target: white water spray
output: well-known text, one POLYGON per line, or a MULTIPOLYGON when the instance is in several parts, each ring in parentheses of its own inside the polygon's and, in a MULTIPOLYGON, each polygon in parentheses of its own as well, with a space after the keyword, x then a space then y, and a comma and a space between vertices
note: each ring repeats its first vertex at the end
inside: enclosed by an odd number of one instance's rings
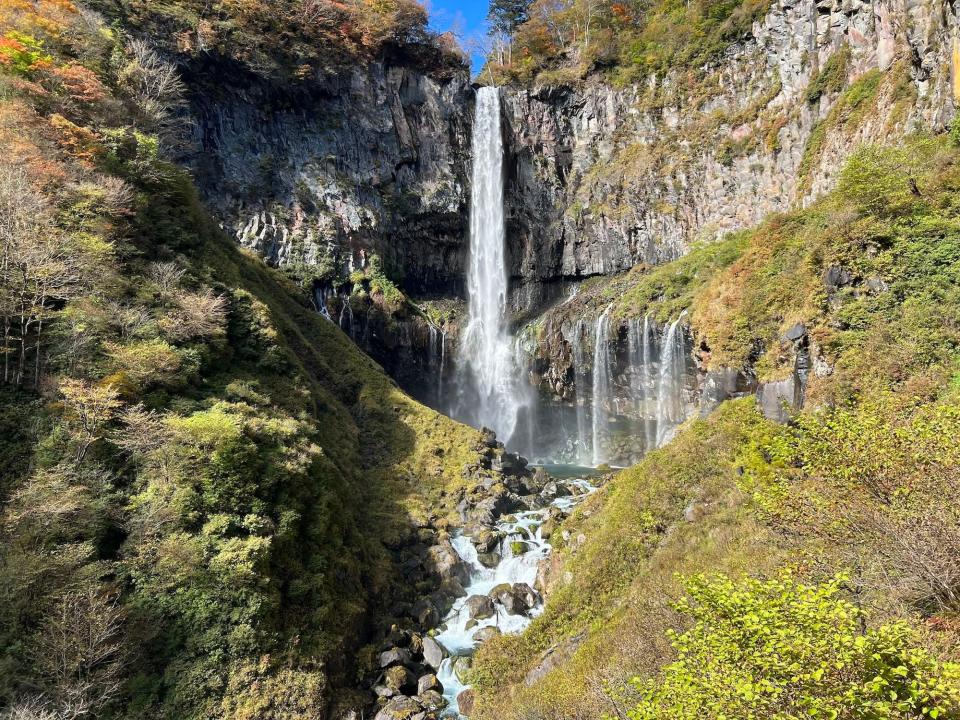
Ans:
POLYGON ((610 387, 611 364, 609 350, 609 314, 613 307, 612 303, 600 315, 595 326, 592 395, 592 446, 594 467, 607 462, 606 453, 608 426, 609 421, 606 403, 611 396, 610 387))
POLYGON ((657 447, 670 440, 676 427, 684 420, 683 393, 685 354, 683 336, 678 332, 682 319, 686 314, 685 310, 670 326, 664 337, 660 350, 660 367, 657 403, 657 447))
POLYGON ((470 227, 470 254, 467 272, 468 320, 459 350, 459 396, 455 414, 471 424, 491 427, 506 444, 514 434, 522 410, 531 405, 531 388, 523 381, 521 369, 517 365, 514 344, 508 325, 508 280, 505 242, 503 158, 499 91, 491 86, 478 89, 472 142, 473 158, 470 227))

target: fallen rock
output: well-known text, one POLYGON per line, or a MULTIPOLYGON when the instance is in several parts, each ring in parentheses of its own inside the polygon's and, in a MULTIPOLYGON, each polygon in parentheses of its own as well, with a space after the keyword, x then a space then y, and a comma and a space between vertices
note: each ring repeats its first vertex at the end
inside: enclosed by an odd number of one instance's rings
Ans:
POLYGON ((429 629, 437 626, 441 619, 440 611, 428 600, 423 598, 415 604, 411 610, 411 614, 419 626, 424 629, 429 629))
POLYGON ((428 711, 438 711, 443 709, 448 705, 448 701, 444 698, 440 692, 433 690, 429 690, 417 696, 417 701, 428 711))
POLYGON ((478 620, 492 617, 495 613, 495 608, 493 602, 489 597, 481 595, 473 595, 467 599, 464 607, 468 614, 469 618, 478 620))
POLYGON ((410 651, 404 648, 399 648, 395 647, 381 653, 379 657, 379 666, 383 669, 396 665, 402 665, 409 664, 412 658, 410 651))
POLYGON ((497 552, 490 552, 488 553, 478 553, 477 560, 483 565, 488 568, 495 568, 501 561, 501 555, 497 552))
POLYGON ((394 666, 387 669, 383 677, 384 683, 387 687, 406 694, 413 694, 417 686, 417 679, 409 669, 403 666, 394 666))
POLYGON ((514 595, 530 610, 540 602, 540 595, 531 587, 525 583, 515 583, 512 588, 514 595))
POLYGON ((418 714, 423 712, 423 707, 418 701, 409 697, 399 696, 390 700, 375 716, 375 720, 410 720, 418 714))
POLYGON ((443 687, 436 675, 431 673, 431 674, 424 675, 418 679, 417 686, 417 694, 422 695, 428 691, 436 691, 442 693, 443 687))
POLYGON ((472 639, 476 642, 480 643, 484 643, 502 634, 498 627, 489 626, 482 628, 472 635, 472 639))
POLYGON ((449 654, 445 648, 435 639, 425 635, 422 640, 423 650, 422 650, 424 662, 435 670, 439 670, 443 661, 449 654))

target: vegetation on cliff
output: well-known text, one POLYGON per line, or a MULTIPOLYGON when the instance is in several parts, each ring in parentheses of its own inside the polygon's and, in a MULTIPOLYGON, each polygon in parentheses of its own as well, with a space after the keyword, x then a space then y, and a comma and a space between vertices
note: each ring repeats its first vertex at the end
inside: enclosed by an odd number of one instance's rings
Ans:
POLYGON ((215 54, 238 61, 253 72, 283 77, 306 79, 318 72, 330 72, 356 61, 367 62, 392 52, 434 70, 464 67, 464 57, 450 35, 436 36, 427 29, 427 10, 416 0, 281 0, 277 1, 241 0, 150 2, 146 0, 93 0, 90 5, 167 50, 190 56, 215 54))
POLYGON ((493 76, 516 82, 527 82, 535 79, 542 82, 575 81, 594 71, 609 72, 616 81, 627 82, 676 70, 699 77, 704 66, 716 60, 728 46, 746 36, 753 22, 770 8, 770 0, 628 0, 613 2, 606 0, 574 0, 567 2, 537 0, 527 4, 523 14, 511 13, 510 18, 520 18, 522 22, 494 23, 498 33, 486 70, 493 76))
POLYGON ((152 49, 65 0, 2 0, 0 11, 0 323, 3 327, 0 414, 0 709, 16 718, 138 717, 311 718, 323 716, 338 688, 354 685, 356 652, 379 613, 399 592, 389 550, 430 517, 444 516, 446 492, 462 482, 461 469, 474 458, 479 435, 411 401, 335 327, 310 310, 298 287, 237 249, 206 214, 186 173, 165 159, 168 148, 184 136, 179 116, 183 90, 174 68, 152 49))
POLYGON ((952 440, 960 430, 958 367, 960 301, 959 148, 946 137, 920 137, 891 148, 865 147, 848 162, 836 190, 808 209, 771 219, 756 229, 696 249, 679 261, 625 275, 609 284, 595 280, 567 310, 576 314, 614 302, 618 316, 673 319, 685 308, 706 367, 755 367, 761 378, 776 378, 793 369, 794 349, 782 334, 801 322, 817 364, 809 376, 808 408, 785 427, 763 419, 752 398, 728 402, 707 419, 693 421, 669 444, 620 474, 568 521, 545 613, 522 638, 500 638, 481 649, 474 667, 480 717, 620 717, 793 716, 814 710, 822 717, 955 717, 960 713, 957 626, 960 517, 956 482, 960 459, 952 440), (777 674, 778 661, 793 670, 777 674))

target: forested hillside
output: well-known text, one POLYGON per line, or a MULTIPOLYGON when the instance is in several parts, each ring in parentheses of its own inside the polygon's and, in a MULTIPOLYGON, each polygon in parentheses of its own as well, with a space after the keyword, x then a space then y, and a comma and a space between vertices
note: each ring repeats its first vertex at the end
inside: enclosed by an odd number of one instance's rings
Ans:
MULTIPOLYGON (((164 158, 189 133, 180 116, 185 89, 173 65, 128 32, 69 2, 5 0, 0 7, 0 313, 4 331, 0 424, 0 714, 13 718, 148 717, 323 717, 333 700, 349 705, 359 648, 402 593, 390 552, 426 521, 449 512, 440 496, 458 484, 480 436, 411 401, 335 327, 310 309, 302 290, 236 247, 206 214, 186 173, 164 158)), ((151 11, 184 9, 151 4, 151 11)))

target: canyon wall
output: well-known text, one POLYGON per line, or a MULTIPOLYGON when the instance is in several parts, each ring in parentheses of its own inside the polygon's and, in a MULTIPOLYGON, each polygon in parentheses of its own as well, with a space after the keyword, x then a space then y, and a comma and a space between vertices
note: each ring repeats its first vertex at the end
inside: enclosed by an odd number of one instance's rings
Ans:
MULTIPOLYGON (((599 74, 573 84, 503 88, 507 240, 513 308, 519 320, 553 328, 529 346, 533 380, 556 401, 581 405, 589 400, 583 387, 575 388, 571 341, 575 324, 551 317, 586 277, 618 274, 640 264, 658 264, 685 254, 694 243, 754 225, 770 214, 808 204, 833 186, 846 158, 862 143, 887 141, 915 129, 943 130, 953 117, 960 94, 960 4, 954 0, 773 0, 767 14, 713 66, 677 69, 634 85, 617 86, 599 74)), ((385 61, 335 74, 282 85, 229 68, 195 73, 220 82, 193 85, 194 149, 191 162, 206 199, 230 235, 268 261, 323 284, 332 318, 411 392, 436 405, 444 384, 436 377, 456 350, 457 318, 462 306, 468 240, 470 143, 474 96, 466 69, 431 73, 408 63, 385 61), (374 252, 382 258, 386 274, 409 296, 452 299, 440 320, 409 304, 399 311, 353 295, 357 285, 349 276, 366 265, 374 252)), ((746 368, 738 380, 699 377, 695 393, 722 396, 720 384, 743 391, 746 368)), ((612 353, 623 359, 627 335, 621 326, 612 353)), ((589 379, 591 359, 588 346, 583 371, 589 379)))
POLYGON ((564 282, 625 270, 639 263, 658 263, 682 255, 693 242, 754 225, 767 215, 805 203, 829 189, 848 154, 860 143, 886 140, 912 128, 942 129, 953 117, 957 79, 958 5, 948 0, 775 0, 765 18, 754 24, 751 36, 730 48, 714 68, 685 68, 640 85, 618 88, 595 77, 576 87, 506 88, 504 105, 509 129, 508 219, 517 310, 530 310, 559 295, 564 282), (855 105, 844 90, 859 81, 855 105))
POLYGON ((355 268, 363 267, 373 252, 381 256, 388 273, 412 294, 461 292, 467 218, 470 127, 473 97, 466 68, 430 74, 413 66, 385 61, 357 67, 349 71, 282 84, 243 72, 235 66, 192 68, 191 109, 195 124, 190 162, 207 201, 228 232, 272 264, 345 279, 355 268))

